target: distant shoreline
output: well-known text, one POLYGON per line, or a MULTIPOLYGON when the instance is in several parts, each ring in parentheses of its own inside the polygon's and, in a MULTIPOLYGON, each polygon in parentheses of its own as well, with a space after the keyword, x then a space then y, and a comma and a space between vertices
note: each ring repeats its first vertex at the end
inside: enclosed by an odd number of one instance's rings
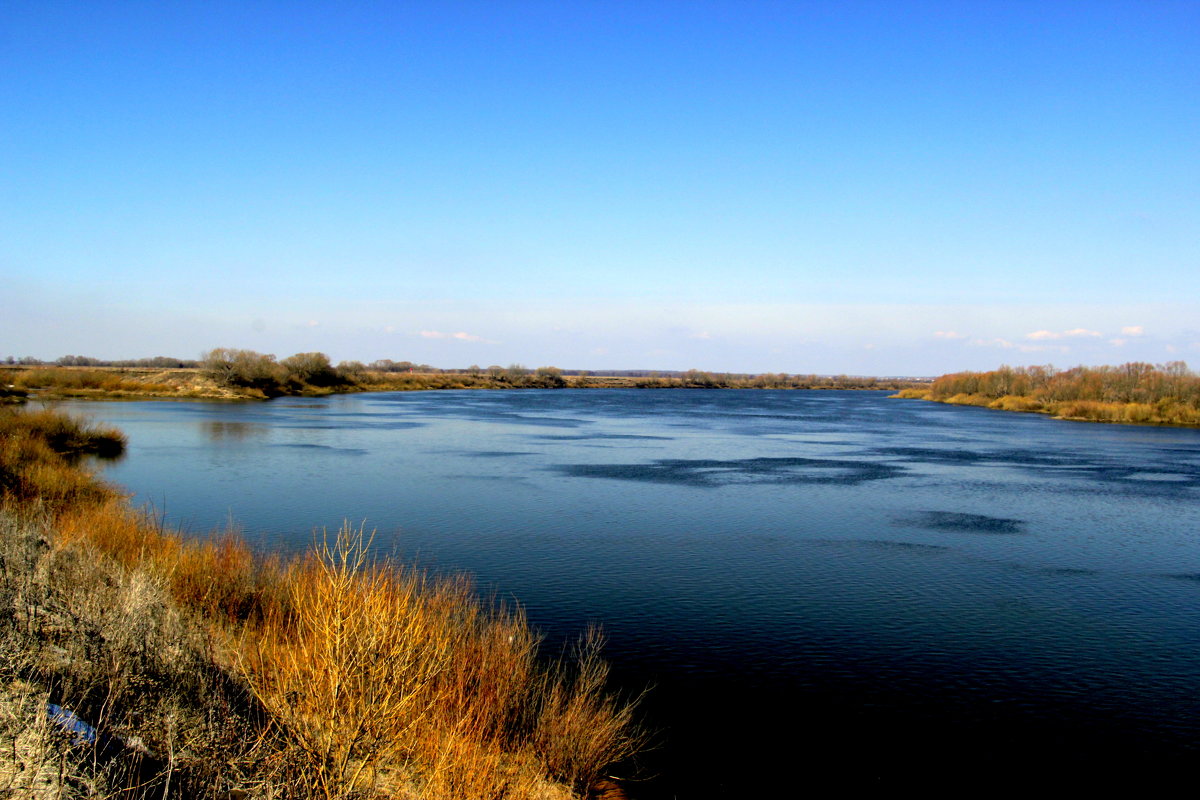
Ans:
POLYGON ((696 370, 672 374, 597 375, 584 372, 574 374, 553 368, 526 369, 522 368, 432 372, 356 370, 353 374, 318 385, 304 381, 278 383, 270 394, 257 387, 218 382, 207 369, 196 367, 159 368, 145 367, 7 365, 0 367, 0 404, 40 400, 188 400, 237 401, 264 400, 279 396, 321 397, 336 394, 399 391, 566 389, 872 390, 895 392, 889 397, 1048 415, 1062 420, 1179 427, 1200 427, 1200 380, 1181 366, 1170 371, 1145 365, 1091 368, 1081 367, 1061 372, 1038 367, 946 374, 931 381, 844 376, 715 373, 696 370))
POLYGON ((1156 418, 1153 411, 1136 408, 1139 404, 1109 403, 1086 401, 1045 405, 1028 396, 1010 396, 996 400, 983 395, 957 395, 945 398, 930 397, 928 390, 903 390, 888 397, 895 399, 916 399, 951 405, 979 407, 1010 412, 1042 414, 1064 421, 1137 425, 1163 427, 1200 428, 1200 421, 1156 418), (1130 405, 1136 406, 1131 411, 1130 405))
MULTIPOLYGON (((915 382, 844 376, 736 375, 696 371, 667 375, 622 376, 618 375, 568 374, 560 371, 532 370, 523 375, 475 373, 363 372, 341 386, 306 386, 276 396, 323 396, 334 394, 392 391, 422 391, 480 389, 496 390, 545 389, 601 389, 624 388, 651 389, 740 389, 819 390, 825 389, 898 391, 915 386, 915 382)), ((237 386, 222 386, 198 368, 95 367, 8 365, 0 368, 0 401, 19 402, 24 399, 123 400, 194 399, 239 401, 270 399, 261 392, 237 386)))

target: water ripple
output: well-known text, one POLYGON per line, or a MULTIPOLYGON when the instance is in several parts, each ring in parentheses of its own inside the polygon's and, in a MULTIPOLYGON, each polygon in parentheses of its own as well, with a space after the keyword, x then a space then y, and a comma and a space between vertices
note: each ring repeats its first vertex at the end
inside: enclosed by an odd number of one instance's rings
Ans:
POLYGON ((665 483, 708 488, 747 483, 772 484, 835 484, 850 485, 896 477, 904 473, 903 468, 887 464, 846 460, 801 458, 753 458, 725 460, 705 459, 665 459, 646 464, 579 464, 557 465, 554 469, 568 476, 665 483))
POLYGON ((984 515, 958 512, 926 511, 917 514, 901 516, 894 519, 894 523, 914 525, 939 530, 973 532, 993 534, 1014 534, 1023 533, 1025 529, 1025 522, 1019 519, 994 517, 984 515))

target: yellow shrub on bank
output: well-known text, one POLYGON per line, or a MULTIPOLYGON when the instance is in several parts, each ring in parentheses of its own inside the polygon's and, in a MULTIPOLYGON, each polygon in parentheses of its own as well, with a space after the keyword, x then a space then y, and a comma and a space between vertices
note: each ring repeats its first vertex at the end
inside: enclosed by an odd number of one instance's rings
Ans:
POLYGON ((892 395, 889 395, 889 398, 905 399, 928 399, 931 393, 931 389, 907 388, 899 391, 892 395))
POLYGON ((991 398, 977 394, 960 393, 949 397, 942 401, 948 404, 988 407, 991 402, 991 398))
POLYGON ((1044 410, 1043 404, 1034 398, 1025 396, 1007 395, 990 402, 987 406, 990 408, 1009 411, 1032 412, 1036 412, 1044 410))

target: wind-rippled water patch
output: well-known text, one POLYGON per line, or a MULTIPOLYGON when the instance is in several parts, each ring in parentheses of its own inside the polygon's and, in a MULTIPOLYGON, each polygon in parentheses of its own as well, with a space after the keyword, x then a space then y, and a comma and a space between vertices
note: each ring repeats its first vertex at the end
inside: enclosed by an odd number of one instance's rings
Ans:
POLYGON ((803 458, 754 458, 750 459, 721 460, 705 459, 684 460, 666 459, 647 464, 576 464, 560 465, 554 468, 568 476, 676 484, 708 488, 748 483, 763 484, 830 484, 849 485, 895 477, 903 473, 903 469, 892 465, 866 462, 803 458))
POLYGON ((935 511, 928 511, 898 518, 896 522, 945 531, 960 531, 991 534, 1018 534, 1024 532, 1025 523, 1020 519, 992 517, 986 515, 957 512, 935 511))

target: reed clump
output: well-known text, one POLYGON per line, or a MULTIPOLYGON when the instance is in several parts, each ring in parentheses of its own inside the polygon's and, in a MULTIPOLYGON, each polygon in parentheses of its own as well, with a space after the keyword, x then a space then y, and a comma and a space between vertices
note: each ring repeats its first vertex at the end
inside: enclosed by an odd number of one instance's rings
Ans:
POLYGON ((610 692, 596 634, 589 632, 573 655, 548 664, 537 655, 539 642, 520 610, 482 601, 464 576, 436 577, 406 565, 371 557, 370 535, 349 526, 317 541, 305 556, 288 560, 258 557, 234 534, 197 541, 165 528, 87 472, 77 458, 90 447, 58 432, 87 425, 59 419, 55 412, 20 412, 0 426, 0 655, 0 787, 56 796, 163 796, 173 790, 188 797, 383 798, 558 800, 581 797, 610 765, 633 757, 645 742, 635 723, 633 705, 610 692), (87 736, 45 713, 49 702, 85 725, 87 736))
POLYGON ((114 457, 122 453, 128 440, 122 432, 112 427, 95 424, 71 415, 51 409, 33 410, 9 408, 0 408, 0 436, 6 440, 15 439, 42 441, 57 454, 68 457, 92 454, 104 457, 114 457))
POLYGON ((101 501, 113 493, 78 467, 78 460, 85 455, 116 457, 123 452, 126 441, 124 434, 113 428, 91 424, 78 418, 49 409, 34 411, 15 406, 0 406, 0 495, 7 500, 26 503, 36 502, 51 508, 61 508, 101 501))

